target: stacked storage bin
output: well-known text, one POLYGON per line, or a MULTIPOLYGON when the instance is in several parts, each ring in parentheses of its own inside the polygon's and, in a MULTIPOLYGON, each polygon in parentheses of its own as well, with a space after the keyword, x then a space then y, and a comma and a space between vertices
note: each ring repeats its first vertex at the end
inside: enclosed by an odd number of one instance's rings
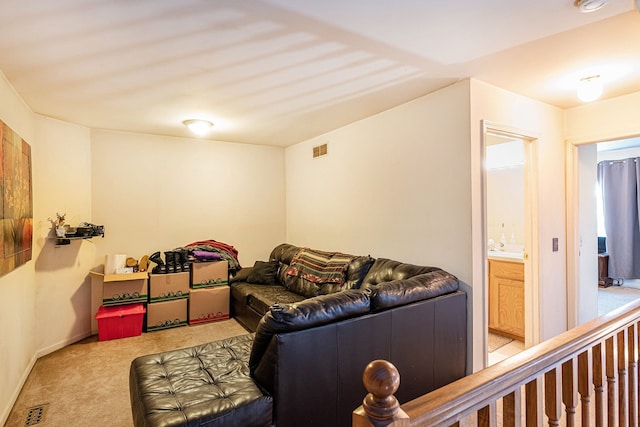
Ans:
POLYGON ((198 262, 191 264, 190 279, 189 316, 189 325, 197 324, 227 319, 229 319, 229 298, 230 292, 228 284, 228 261, 212 261, 210 262, 198 262))
POLYGON ((149 274, 149 301, 147 309, 147 319, 145 331, 149 332, 164 329, 178 327, 187 325, 187 310, 189 294, 190 275, 188 271, 178 273, 156 274, 149 274))
POLYGON ((142 331, 143 319, 145 311, 145 304, 148 298, 147 273, 106 274, 91 272, 92 284, 92 292, 94 288, 101 294, 101 305, 95 315, 98 325, 98 335, 100 341, 140 335, 142 331))

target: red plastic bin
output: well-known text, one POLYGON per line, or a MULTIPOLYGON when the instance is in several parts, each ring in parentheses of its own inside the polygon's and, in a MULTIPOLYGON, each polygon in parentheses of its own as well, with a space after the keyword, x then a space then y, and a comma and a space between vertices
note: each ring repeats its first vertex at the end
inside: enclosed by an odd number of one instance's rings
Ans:
POLYGON ((144 304, 139 303, 117 306, 107 307, 101 306, 95 316, 98 323, 98 333, 100 341, 108 340, 141 335, 143 323, 143 318, 146 311, 144 304))

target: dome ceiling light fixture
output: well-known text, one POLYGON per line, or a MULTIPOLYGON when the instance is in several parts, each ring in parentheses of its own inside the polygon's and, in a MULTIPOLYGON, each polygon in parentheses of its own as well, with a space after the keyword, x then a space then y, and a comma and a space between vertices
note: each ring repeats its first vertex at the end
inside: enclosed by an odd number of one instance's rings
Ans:
POLYGON ((574 0, 574 6, 578 7, 582 13, 588 13, 599 10, 607 4, 608 0, 574 0))
POLYGON ((213 123, 209 121, 205 120, 197 119, 190 119, 188 120, 184 120, 183 123, 191 132, 198 136, 202 136, 206 134, 210 129, 213 125, 213 123))
POLYGON ((602 83, 600 79, 600 75, 592 75, 594 76, 585 77, 580 80, 578 85, 577 92, 578 98, 584 102, 590 102, 595 100, 599 98, 603 91, 602 83))

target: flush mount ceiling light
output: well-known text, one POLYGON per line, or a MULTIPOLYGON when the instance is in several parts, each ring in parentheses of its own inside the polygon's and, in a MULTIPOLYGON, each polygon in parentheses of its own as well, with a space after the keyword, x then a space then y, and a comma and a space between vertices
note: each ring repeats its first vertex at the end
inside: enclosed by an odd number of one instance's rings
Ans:
POLYGON ((193 133, 199 136, 206 134, 213 125, 213 123, 209 121, 205 120, 195 119, 184 120, 183 123, 193 133))
POLYGON ((593 76, 585 77, 580 80, 578 85, 577 92, 578 98, 584 102, 589 102, 599 98, 603 91, 602 83, 598 74, 593 76))
POLYGON ((608 0, 574 0, 574 6, 578 7, 581 12, 586 13, 592 12, 600 9, 605 6, 608 0))

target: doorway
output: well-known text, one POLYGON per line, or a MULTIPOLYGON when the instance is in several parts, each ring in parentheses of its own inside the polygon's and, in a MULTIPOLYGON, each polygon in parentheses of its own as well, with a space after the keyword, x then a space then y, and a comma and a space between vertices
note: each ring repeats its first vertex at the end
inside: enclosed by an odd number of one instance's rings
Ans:
MULTIPOLYGON (((628 289, 631 298, 638 284, 630 279, 623 286, 607 289, 598 286, 602 274, 601 263, 603 258, 607 258, 606 249, 600 255, 598 244, 602 237, 606 237, 601 219, 597 213, 597 164, 602 161, 615 161, 626 158, 640 156, 640 138, 624 138, 604 142, 596 141, 580 145, 568 144, 568 190, 569 202, 568 207, 569 221, 567 230, 569 234, 568 239, 572 244, 568 253, 568 288, 570 300, 575 303, 569 305, 569 327, 575 327, 618 306, 616 301, 601 300, 611 292, 617 293, 628 289)), ((617 295, 618 300, 628 297, 617 295)))
POLYGON ((520 132, 493 124, 485 124, 483 136, 484 236, 485 247, 484 256, 485 273, 483 277, 484 285, 486 343, 485 366, 489 366, 515 354, 538 342, 537 287, 533 285, 537 276, 532 266, 535 259, 536 231, 537 188, 535 177, 535 139, 520 132))

